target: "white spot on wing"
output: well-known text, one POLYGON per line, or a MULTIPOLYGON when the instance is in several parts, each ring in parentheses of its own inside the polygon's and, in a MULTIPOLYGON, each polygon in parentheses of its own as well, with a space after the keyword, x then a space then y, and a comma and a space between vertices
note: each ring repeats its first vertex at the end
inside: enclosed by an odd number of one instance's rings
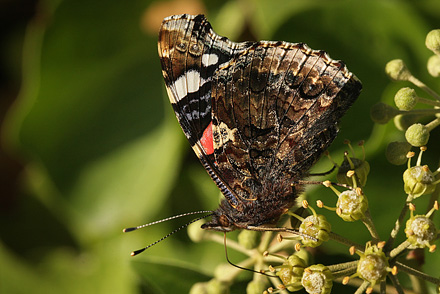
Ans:
POLYGON ((202 83, 202 79, 200 78, 200 74, 199 72, 195 70, 191 70, 186 73, 187 78, 188 90, 189 93, 193 93, 199 90, 199 88, 202 83))
POLYGON ((180 76, 174 83, 173 87, 175 90, 175 94, 174 96, 177 102, 184 98, 188 93, 192 93, 197 92, 200 88, 205 82, 205 80, 200 77, 200 73, 195 70, 191 70, 180 76))
POLYGON ((208 67, 208 66, 216 64, 218 61, 218 56, 216 54, 212 53, 210 54, 203 54, 202 58, 202 62, 203 66, 208 67))
POLYGON ((175 90, 175 97, 177 103, 179 101, 186 96, 187 92, 187 86, 186 79, 186 75, 182 75, 174 82, 174 86, 173 87, 175 90))

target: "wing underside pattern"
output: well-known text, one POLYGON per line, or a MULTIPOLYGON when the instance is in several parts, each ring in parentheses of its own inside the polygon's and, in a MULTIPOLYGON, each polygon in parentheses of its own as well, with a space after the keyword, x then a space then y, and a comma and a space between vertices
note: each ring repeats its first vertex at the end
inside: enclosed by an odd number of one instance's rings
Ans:
POLYGON ((346 67, 342 62, 332 60, 325 52, 313 50, 300 43, 272 42, 267 41, 235 43, 216 34, 203 16, 180 15, 167 18, 163 22, 159 36, 159 53, 169 97, 179 122, 191 145, 210 175, 220 188, 233 208, 243 202, 255 201, 259 198, 266 182, 284 179, 288 184, 307 175, 309 169, 337 135, 337 123, 358 96, 361 89, 361 83, 346 67), (205 130, 212 126, 213 155, 200 140, 206 134, 205 130))

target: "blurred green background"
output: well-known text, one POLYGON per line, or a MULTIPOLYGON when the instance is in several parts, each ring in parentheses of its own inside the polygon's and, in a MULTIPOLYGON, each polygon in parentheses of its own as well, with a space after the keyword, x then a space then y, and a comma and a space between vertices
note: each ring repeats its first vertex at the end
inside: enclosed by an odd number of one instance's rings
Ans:
MULTIPOLYGON (((392 125, 374 126, 369 116, 369 108, 379 101, 391 102, 395 91, 406 83, 391 83, 384 73, 384 66, 390 59, 403 58, 415 76, 440 92, 439 81, 429 76, 426 70, 426 61, 431 54, 424 46, 425 35, 431 30, 440 27, 440 1, 355 0, 351 1, 283 0, 204 1, 198 0, 163 1, 3 0, 0 4, 1 37, 0 42, 0 106, 2 139, 0 158, 0 293, 187 293, 193 282, 209 280, 216 265, 225 262, 223 245, 209 243, 193 244, 183 231, 136 257, 129 257, 131 251, 152 243, 188 220, 175 220, 125 235, 121 229, 181 213, 203 209, 216 209, 218 201, 218 191, 192 152, 174 116, 166 95, 156 47, 158 28, 164 16, 183 13, 205 13, 217 33, 236 41, 265 39, 307 43, 311 48, 326 50, 333 59, 342 59, 363 82, 364 90, 358 100, 342 121, 340 134, 330 150, 334 158, 341 160, 343 139, 366 140, 367 159, 372 167, 366 188, 373 216, 383 240, 387 238, 405 198, 401 178, 405 167, 388 165, 383 154, 387 142, 404 138, 392 125)), ((343 223, 338 218, 329 216, 334 230, 360 243, 368 241, 368 231, 359 223, 343 223)), ((439 130, 432 132, 424 164, 438 165, 439 130)), ((329 265, 347 252, 347 248, 330 243, 321 250, 329 265)), ((308 192, 311 199, 334 199, 332 192, 320 187, 312 187, 308 192)), ((439 253, 427 257, 426 272, 439 277, 439 253)), ((313 169, 317 172, 327 170, 331 164, 325 158, 313 169)), ((235 286, 232 293, 244 293, 244 283, 235 286)), ((338 293, 353 293, 353 289, 338 287, 338 293)), ((231 252, 231 260, 240 261, 241 255, 231 252)), ((422 199, 417 203, 424 211, 426 202, 422 199)))

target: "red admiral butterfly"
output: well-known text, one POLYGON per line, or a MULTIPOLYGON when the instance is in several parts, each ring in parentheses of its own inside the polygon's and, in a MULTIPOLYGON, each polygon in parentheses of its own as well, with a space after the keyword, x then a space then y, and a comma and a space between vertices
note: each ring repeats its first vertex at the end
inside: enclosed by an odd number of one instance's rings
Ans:
POLYGON ((193 16, 184 14, 165 18, 160 29, 158 48, 168 94, 173 108, 184 133, 204 167, 225 196, 218 209, 213 212, 211 221, 201 227, 225 232, 236 229, 267 230, 264 226, 276 224, 280 217, 290 209, 302 188, 296 182, 308 176, 308 171, 335 138, 338 131, 337 123, 358 96, 362 88, 361 83, 346 67, 341 61, 332 60, 326 52, 313 50, 301 43, 274 42, 268 41, 235 43, 216 34, 204 15, 193 16))

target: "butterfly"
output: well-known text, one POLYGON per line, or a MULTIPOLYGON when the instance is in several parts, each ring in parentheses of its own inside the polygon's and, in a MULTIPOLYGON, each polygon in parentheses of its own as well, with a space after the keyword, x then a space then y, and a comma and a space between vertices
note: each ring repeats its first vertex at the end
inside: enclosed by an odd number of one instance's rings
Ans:
POLYGON ((236 43, 216 34, 204 16, 182 14, 165 18, 159 32, 158 50, 168 95, 177 119, 193 150, 210 176, 224 196, 217 210, 212 213, 211 218, 202 228, 226 232, 237 229, 262 230, 275 225, 278 221, 294 204, 303 187, 296 182, 308 176, 310 169, 335 138, 338 132, 338 122, 360 94, 362 85, 359 79, 347 69, 343 62, 332 60, 326 52, 313 50, 304 44, 275 41, 244 42, 236 43))

